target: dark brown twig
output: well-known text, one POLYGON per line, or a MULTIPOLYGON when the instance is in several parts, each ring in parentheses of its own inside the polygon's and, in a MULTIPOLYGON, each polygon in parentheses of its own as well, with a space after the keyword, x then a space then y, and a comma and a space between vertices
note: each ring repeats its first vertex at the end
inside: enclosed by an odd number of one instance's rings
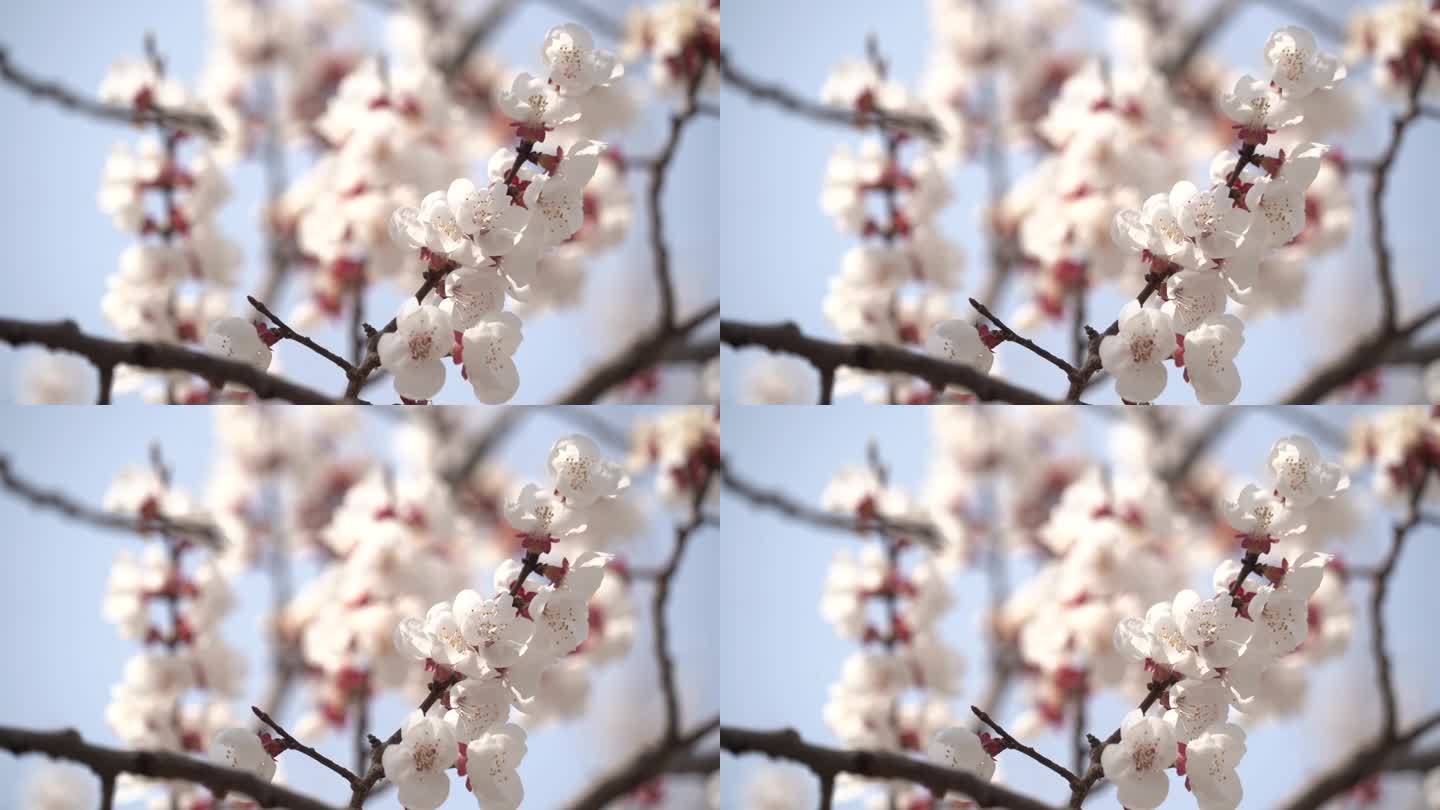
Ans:
POLYGON ((855 751, 828 748, 808 743, 794 730, 762 731, 722 726, 720 732, 722 749, 736 755, 756 753, 806 766, 822 780, 844 773, 877 779, 904 780, 927 788, 938 796, 950 792, 966 796, 986 807, 1004 807, 1013 810, 1056 810, 1043 802, 969 773, 944 767, 900 754, 882 751, 855 751))
POLYGON ((980 314, 996 326, 1004 340, 1020 345, 1058 368, 1065 373, 1068 379, 1072 379, 1078 372, 1074 366, 1035 343, 1031 340, 1018 334, 996 316, 986 307, 974 298, 969 298, 969 303, 980 314))
POLYGON ((722 463, 721 476, 727 492, 738 495, 756 505, 771 509, 798 521, 823 528, 847 531, 859 534, 874 532, 885 535, 902 536, 931 547, 939 546, 940 538, 938 529, 929 523, 880 515, 864 518, 829 512, 807 505, 778 492, 768 490, 739 476, 728 463, 722 463))
POLYGON ((1079 778, 1075 773, 1040 753, 1032 747, 1025 745, 1015 738, 995 721, 985 712, 972 704, 971 708, 975 716, 992 729, 1005 741, 1006 748, 1019 751, 1063 778, 1072 790, 1076 788, 1079 783, 1079 778))
POLYGON ((75 731, 43 732, 0 726, 0 747, 16 755, 35 753, 79 763, 93 770, 105 784, 112 784, 118 775, 123 774, 187 782, 204 787, 218 797, 233 793, 248 796, 264 807, 285 807, 291 810, 337 810, 332 806, 290 789, 261 779, 252 773, 215 764, 179 753, 145 750, 134 751, 110 748, 89 744, 75 731))
POLYGON ((173 344, 141 341, 129 342, 106 339, 85 334, 74 321, 34 322, 0 318, 0 341, 17 346, 32 344, 80 355, 101 371, 123 365, 156 370, 184 371, 197 375, 217 389, 227 383, 246 387, 263 399, 280 399, 299 404, 331 404, 333 399, 315 390, 258 369, 247 364, 173 344))
POLYGON ((1037 393, 963 365, 945 361, 896 346, 878 344, 833 342, 807 336, 792 322, 773 324, 757 324, 722 319, 721 341, 735 348, 758 347, 803 357, 823 375, 840 367, 850 367, 876 372, 891 372, 909 374, 927 382, 938 390, 950 385, 961 386, 973 392, 978 399, 989 401, 995 400, 1019 404, 1053 404, 1051 400, 1037 393))
POLYGON ((670 772, 672 767, 684 761, 690 751, 699 741, 712 734, 721 726, 719 717, 715 716, 670 742, 659 740, 639 750, 618 768, 602 777, 565 806, 568 810, 602 810, 664 773, 670 772))
POLYGON ((313 748, 305 745, 295 738, 265 712, 256 706, 252 706, 252 711, 259 720, 277 733, 284 742, 287 750, 293 750, 303 754, 345 779, 349 788, 354 789, 359 783, 359 777, 353 772, 322 754, 313 748))
POLYGON ((296 331, 278 317, 263 303, 252 296, 247 296, 247 302, 273 323, 283 338, 292 340, 310 349, 320 356, 341 368, 348 376, 355 372, 354 366, 336 354, 310 338, 296 331))

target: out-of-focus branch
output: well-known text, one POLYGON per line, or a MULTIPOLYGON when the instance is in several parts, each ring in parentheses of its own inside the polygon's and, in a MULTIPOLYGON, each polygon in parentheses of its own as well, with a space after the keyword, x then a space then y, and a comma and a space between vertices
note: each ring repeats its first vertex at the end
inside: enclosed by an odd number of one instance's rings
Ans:
POLYGON ((1162 480, 1173 485, 1183 480, 1194 465, 1215 442, 1219 440, 1228 429, 1234 425, 1245 411, 1240 409, 1219 409, 1193 431, 1184 442, 1171 465, 1162 471, 1162 480))
POLYGON ((174 752, 142 750, 136 751, 108 748, 86 743, 76 731, 43 732, 0 726, 0 747, 16 755, 35 753, 79 763, 94 771, 105 784, 113 785, 115 778, 122 774, 181 781, 205 787, 218 797, 233 793, 248 796, 264 807, 284 807, 293 810, 337 810, 332 806, 285 787, 267 782, 248 772, 219 765, 174 752))
POLYGON ((1200 52, 1213 36, 1217 35, 1240 5, 1240 0, 1217 0, 1205 15, 1193 24, 1172 57, 1161 66, 1162 74, 1172 79, 1182 74, 1191 62, 1200 52))
POLYGON ((1440 724, 1440 711, 1391 738, 1380 736, 1359 747, 1347 758, 1330 769, 1319 774, 1288 801, 1280 805, 1280 810, 1317 810, 1386 768, 1388 763, 1403 761, 1403 752, 1421 736, 1440 724))
POLYGON ((660 300, 658 331, 669 331, 675 328, 676 304, 673 278, 671 273, 669 248, 665 238, 662 196, 670 166, 678 150, 680 140, 686 126, 697 115, 697 95, 708 64, 703 58, 688 83, 682 109, 671 116, 669 133, 649 173, 650 183, 648 191, 651 247, 654 258, 654 269, 660 300))
POLYGON ((1397 331, 1398 317, 1398 304, 1392 268, 1392 254, 1385 234, 1386 224, 1384 197, 1391 171, 1397 158, 1405 133, 1419 115, 1419 96, 1429 72, 1428 58, 1421 65, 1408 90, 1405 109, 1392 120, 1390 140, 1378 160, 1372 176, 1372 187, 1369 207, 1372 245, 1382 300, 1381 334, 1389 334, 1397 331))
POLYGON ((695 487, 689 518, 675 529, 673 551, 656 578, 652 606, 652 622, 655 654, 665 708, 663 742, 674 742, 680 735, 680 705, 673 658, 669 650, 669 624, 665 613, 672 584, 690 540, 705 520, 703 505, 714 477, 714 468, 707 469, 695 487))
POLYGON ((1415 317, 1392 333, 1379 332, 1361 339, 1334 360, 1316 370, 1281 399, 1281 404, 1313 404, 1372 370, 1381 367, 1392 353, 1402 357, 1413 350, 1406 347, 1407 341, 1422 329, 1440 318, 1440 304, 1415 317))
POLYGON ((463 69, 472 54, 476 52, 499 28, 515 9, 518 4, 517 0, 493 0, 487 8, 463 29, 458 47, 448 60, 441 65, 441 71, 447 81, 453 80, 463 69))
POLYGON ((939 546, 940 540, 939 532, 932 524, 876 514, 872 517, 849 516, 825 511, 800 502, 779 492, 771 491, 741 478, 728 463, 722 462, 721 475, 727 492, 733 492, 755 505, 771 509, 798 521, 823 528, 841 530, 861 534, 872 532, 890 536, 902 536, 931 547, 939 546))
POLYGON ((1254 0, 1258 5, 1267 6, 1301 22, 1309 29, 1331 40, 1343 43, 1346 38, 1346 27, 1344 22, 1333 17, 1301 0, 1254 0))
POLYGON ((735 348, 754 346, 803 357, 823 376, 832 376, 838 367, 849 367, 877 372, 905 373, 920 378, 938 390, 950 385, 962 386, 974 393, 977 398, 988 401, 995 400, 1019 404, 1054 404, 1040 394, 960 364, 948 362, 896 346, 877 344, 832 342, 806 336, 794 322, 759 324, 728 320, 721 320, 721 341, 735 348))
POLYGON ((198 375, 217 389, 227 383, 246 387, 263 399, 282 399, 298 404, 332 404, 334 400, 323 393, 258 369, 247 364, 172 344, 139 341, 129 342, 106 339, 85 334, 74 321, 34 322, 0 318, 0 341, 17 346, 32 344, 83 356, 103 374, 122 364, 155 370, 182 371, 198 375))
POLYGON ((620 39, 624 34, 624 26, 622 22, 603 10, 591 5, 583 0, 538 0, 541 4, 546 5, 559 12, 572 18, 598 33, 612 39, 620 39))
POLYGON ((913 132, 933 141, 940 141, 942 133, 938 123, 930 116, 886 112, 877 110, 865 112, 836 107, 812 101, 780 85, 763 81, 748 75, 737 69, 726 53, 722 52, 717 60, 723 80, 752 98, 770 103, 790 112, 812 120, 855 127, 875 127, 913 132))
POLYGON ((167 109, 152 104, 144 108, 113 105, 90 98, 69 89, 56 82, 39 78, 22 70, 10 61, 8 50, 0 46, 0 77, 33 97, 49 100, 64 108, 96 118, 135 125, 155 124, 170 129, 191 131, 212 139, 218 139, 223 133, 217 120, 210 114, 203 112, 167 109))
POLYGON ((824 783, 831 783, 839 773, 848 773, 868 778, 907 781, 927 788, 937 795, 953 792, 966 796, 986 807, 1004 807, 1013 810, 1055 810, 1051 806, 1006 787, 982 779, 970 773, 947 768, 896 753, 877 751, 832 749, 808 743, 794 730, 763 731, 721 726, 721 749, 737 755, 756 753, 806 766, 824 783))
POLYGON ((1413 484, 1409 494, 1406 516, 1393 526, 1391 547, 1380 565, 1375 577, 1371 601, 1372 651, 1376 664, 1378 685, 1382 700, 1382 739, 1389 740, 1396 736, 1399 719, 1396 694, 1390 658, 1386 649, 1386 625, 1383 609, 1391 578, 1406 540, 1421 519, 1420 502, 1433 471, 1428 467, 1422 471, 1413 484))
POLYGON ((720 304, 715 301, 690 316, 683 318, 671 329, 659 328, 640 336, 603 363, 595 368, 559 395, 555 404, 588 405, 636 374, 661 362, 669 347, 680 344, 699 327, 719 314, 720 304))
POLYGON ((18 476, 11 468, 8 457, 0 456, 0 485, 33 505, 53 510, 69 518, 97 527, 125 531, 141 535, 159 534, 197 541, 213 548, 222 546, 222 538, 217 528, 211 523, 158 515, 151 517, 115 514, 84 504, 60 491, 45 489, 18 476))
MULTIPOLYGON (((659 776, 688 761, 691 749, 700 741, 720 728, 719 716, 715 716, 670 742, 660 740, 638 751, 627 761, 611 772, 605 775, 565 806, 569 810, 601 810, 659 776)), ((718 754, 711 754, 717 758, 715 764, 718 768, 718 754)))

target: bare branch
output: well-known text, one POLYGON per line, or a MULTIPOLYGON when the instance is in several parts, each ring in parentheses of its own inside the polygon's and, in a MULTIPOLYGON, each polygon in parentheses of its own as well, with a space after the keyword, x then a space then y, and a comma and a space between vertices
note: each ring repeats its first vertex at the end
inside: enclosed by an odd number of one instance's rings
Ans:
POLYGON ((948 385, 964 386, 982 400, 996 400, 1019 404, 1053 404, 1051 400, 1037 393, 963 365, 948 362, 896 346, 877 344, 831 342, 805 335, 795 323, 759 324, 723 320, 721 324, 721 341, 735 348, 755 346, 799 356, 810 362, 822 376, 843 366, 872 371, 910 374, 925 381, 938 390, 948 385))
POLYGON ((1372 651, 1377 667, 1377 678, 1382 701, 1382 739, 1389 740, 1395 737, 1399 719, 1396 694, 1390 659, 1386 649, 1386 625, 1383 609, 1391 578, 1406 540, 1421 519, 1420 502, 1431 476, 1432 469, 1427 466, 1417 477, 1409 494, 1405 519, 1393 526, 1391 547, 1376 573, 1371 603, 1372 651))
POLYGON ((202 378, 217 389, 228 383, 246 387, 263 399, 280 399, 299 404, 332 404, 334 400, 318 391, 239 362, 172 344, 140 341, 129 342, 106 339, 85 334, 74 321, 34 322, 0 318, 0 341, 17 346, 32 344, 80 355, 101 371, 123 365, 158 370, 189 372, 202 378))
POLYGON ((1372 370, 1381 367, 1392 354, 1402 357, 1409 351, 1406 347, 1408 340, 1421 329, 1440 318, 1440 304, 1420 314, 1392 333, 1379 332, 1360 339, 1334 360, 1316 370, 1281 399, 1281 404, 1313 404, 1372 370))
POLYGON ((0 485, 31 504, 56 511, 65 516, 96 527, 125 531, 143 536, 158 534, 197 541, 213 548, 220 548, 223 543, 220 533, 214 525, 208 522, 174 518, 161 515, 150 517, 116 514, 84 504, 61 492, 45 489, 21 478, 14 473, 6 456, 0 456, 0 485))
POLYGON ((669 651, 669 625, 665 612, 672 583, 690 539, 705 520, 703 505, 714 477, 715 467, 707 468, 696 485, 690 506, 690 518, 675 529, 673 551, 656 578, 652 606, 652 623, 655 653, 665 708, 663 742, 673 743, 680 735, 680 706, 673 659, 669 651))
POLYGON ((566 805, 567 810, 602 810, 662 774, 687 761, 689 751, 701 740, 720 728, 720 717, 715 716, 671 742, 660 740, 638 751, 626 762, 610 773, 604 776, 579 796, 566 805))
POLYGON ((1419 96, 1428 74, 1429 63, 1428 58, 1421 65, 1409 89, 1405 110, 1392 120, 1390 140, 1378 160, 1372 177, 1373 181, 1370 204, 1370 218, 1372 249, 1375 256, 1376 270, 1382 298, 1382 334, 1396 332, 1398 321, 1398 305, 1392 269, 1392 256, 1385 234, 1384 193, 1406 131, 1419 114, 1419 96))
POLYGON ((118 106, 98 101, 71 90, 58 83, 33 76, 23 71, 10 61, 8 50, 0 46, 0 77, 33 97, 50 100, 62 107, 96 118, 134 125, 154 124, 168 129, 192 131, 211 139, 218 139, 223 133, 217 120, 206 112, 167 109, 152 104, 144 108, 118 106))
POLYGON ((293 810, 337 810, 332 806, 288 788, 263 780, 246 771, 226 767, 174 752, 145 750, 133 751, 109 748, 87 744, 76 731, 43 732, 0 726, 0 747, 16 755, 35 753, 83 764, 100 776, 103 784, 112 785, 116 776, 123 773, 152 778, 178 780, 205 787, 218 797, 233 793, 251 797, 264 807, 284 807, 293 810))
POLYGON ((557 397, 556 404, 590 404, 628 379, 661 361, 668 348, 683 341, 702 324, 718 315, 720 307, 718 300, 688 317, 682 319, 671 329, 658 328, 642 335, 576 382, 557 397))
POLYGON ((824 783, 842 772, 877 779, 902 780, 926 787, 939 796, 949 791, 962 794, 987 807, 1004 807, 1013 810, 1056 810, 1045 803, 969 773, 944 767, 895 753, 880 751, 856 751, 827 748, 805 742, 795 730, 761 731, 721 726, 721 749, 737 755, 756 753, 801 764, 809 768, 824 783))
POLYGON ((1318 810, 1331 800, 1338 797, 1386 768, 1388 762, 1403 760, 1403 752, 1422 735, 1440 725, 1440 711, 1427 717, 1415 725, 1391 738, 1381 736, 1358 748, 1347 758, 1329 770, 1320 774, 1303 788, 1290 800, 1280 805, 1280 810, 1318 810))

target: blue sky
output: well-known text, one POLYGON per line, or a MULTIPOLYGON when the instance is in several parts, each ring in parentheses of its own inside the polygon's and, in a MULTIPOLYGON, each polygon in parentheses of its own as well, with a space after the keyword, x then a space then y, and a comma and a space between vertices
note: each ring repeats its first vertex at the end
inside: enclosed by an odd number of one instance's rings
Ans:
MULTIPOLYGON (((796 728, 809 741, 831 745, 838 743, 821 718, 828 691, 855 644, 837 638, 818 610, 826 569, 835 551, 861 546, 857 537, 798 524, 727 493, 721 506, 725 543, 721 561, 728 620, 720 628, 721 711, 725 724, 758 729, 796 728)), ((865 464, 866 443, 874 438, 895 482, 915 492, 925 474, 932 450, 929 414, 923 409, 830 410, 816 407, 730 408, 725 415, 724 438, 728 463, 747 479, 817 506, 826 482, 840 466, 865 464)), ((1352 646, 1343 658, 1329 660, 1314 673, 1304 716, 1255 728, 1248 738, 1248 753, 1239 770, 1246 793, 1244 807, 1272 807, 1311 771, 1322 766, 1346 740, 1335 730, 1350 727, 1374 697, 1368 648, 1368 613, 1361 607, 1352 646)), ((1386 605, 1391 652, 1406 718, 1440 708, 1440 655, 1427 624, 1434 611, 1432 574, 1440 565, 1440 536, 1433 528, 1408 543, 1386 605)), ((986 602, 986 583, 978 573, 964 573, 951 587, 956 603, 941 632, 968 660, 960 698, 952 707, 963 715, 985 689, 986 661, 979 624, 986 602)), ((1246 409, 1240 423, 1217 444, 1213 457, 1238 476, 1260 476, 1266 452, 1274 439, 1300 431, 1272 410, 1246 409)), ((1044 799, 1059 800, 1067 796, 1056 776, 1019 754, 1007 753, 999 761, 1009 784, 1044 799)), ((722 767, 722 808, 742 810, 745 786, 766 760, 756 755, 725 758, 722 767)), ((1383 514, 1374 514, 1345 550, 1348 559, 1368 563, 1379 559, 1389 534, 1383 514)), ((1091 731, 1104 737, 1131 707, 1106 694, 1090 701, 1091 731)), ((1092 413, 1079 417, 1073 447, 1104 452, 1108 421, 1092 413)), ((1052 734, 1025 742, 1067 763, 1069 740, 1052 734)), ((1194 800, 1174 779, 1165 808, 1194 808, 1194 800)), ((1055 419, 1050 408, 1010 409, 1007 419, 1055 419)), ((1016 690, 1004 707, 984 707, 1003 724, 1019 711, 1016 690)), ((1358 411, 1332 407, 1317 414, 1339 425, 1358 411)), ((1089 802, 1099 807, 1116 807, 1112 794, 1089 802)), ((1368 605, 1368 592, 1355 586, 1351 595, 1368 605)), ((1210 570, 1196 570, 1196 585, 1209 580, 1210 570)))
MULTIPOLYGON (((838 232, 818 203, 825 166, 836 143, 859 144, 859 132, 798 117, 728 88, 723 92, 720 201, 737 227, 724 244, 723 311, 726 318, 757 322, 795 320, 808 334, 836 337, 820 310, 827 283, 856 239, 838 232)), ((875 34, 896 78, 915 86, 931 44, 927 2, 875 4, 864 0, 802 0, 776 4, 744 0, 727 3, 723 42, 737 67, 815 100, 829 71, 842 59, 863 57, 866 35, 875 34)), ((1377 300, 1365 209, 1359 207, 1350 241, 1341 251, 1314 265, 1304 313, 1247 322, 1245 346, 1237 362, 1244 384, 1238 403, 1267 403, 1289 389, 1318 358, 1318 348, 1349 344, 1347 324, 1372 323, 1377 300)), ((1440 127, 1431 119, 1409 132, 1387 195, 1394 266, 1401 280, 1402 307, 1414 307, 1440 298, 1440 276, 1431 273, 1430 199, 1440 157, 1440 127)), ((972 165, 950 177, 956 198, 940 217, 941 231, 962 245, 967 258, 961 291, 976 295, 988 270, 977 224, 987 188, 984 171, 972 165)), ((1242 3, 1232 22, 1215 37, 1211 47, 1228 63, 1248 71, 1262 67, 1261 48, 1271 30, 1293 21, 1256 3, 1242 3)), ((997 364, 1006 377, 1053 395, 1064 394, 1056 369, 1017 346, 1000 347, 997 364)), ((1377 156, 1388 132, 1393 104, 1336 143, 1350 156, 1377 156)), ((725 349, 723 396, 732 401, 740 396, 744 372, 760 353, 725 349)), ((1081 32, 1071 39, 1092 52, 1104 49, 1097 3, 1075 3, 1081 32)), ((1122 294, 1110 288, 1091 294, 1087 310, 1098 328, 1108 325, 1123 304, 1122 294)), ((1071 341, 1057 329, 1042 329, 1026 335, 1063 355, 1071 341)), ((1174 373, 1161 403, 1194 404, 1192 390, 1174 373)), ((1003 303, 986 302, 1003 319, 1019 302, 1014 284, 1003 303)), ((1371 88, 1367 66, 1347 80, 1368 99, 1371 88)), ((1340 0, 1311 4, 1339 17, 1342 9, 1362 4, 1340 0)), ((1112 383, 1103 383, 1091 395, 1096 402, 1116 403, 1112 383)), ((1351 180, 1356 199, 1368 200, 1369 180, 1351 180)), ((1415 393, 1407 378, 1397 383, 1396 395, 1415 393)), ((1191 179, 1203 177, 1204 165, 1191 167, 1191 179)), ((1012 160, 1012 177, 1019 177, 1019 162, 1012 160)), ((970 308, 957 296, 957 311, 970 308)))
MULTIPOLYGON (((13 655, 0 674, 0 723, 42 729, 74 727, 92 742, 117 744, 103 718, 110 691, 137 645, 121 638, 99 613, 110 566, 120 549, 140 550, 138 537, 81 526, 0 493, 0 524, 8 527, 0 573, 0 609, 7 615, 6 638, 13 655)), ((198 493, 208 474, 213 440, 210 414, 201 410, 35 408, 7 407, 0 449, 18 471, 36 483, 59 488, 86 502, 98 504, 114 475, 124 466, 145 463, 150 442, 159 441, 180 485, 198 493)), ((595 681, 590 708, 580 721, 550 726, 529 736, 529 753, 521 768, 530 807, 552 807, 571 797, 651 725, 633 721, 636 708, 652 704, 656 682, 649 625, 649 588, 636 591, 641 627, 630 655, 602 669, 595 681)), ((721 583, 712 575, 719 558, 716 532, 708 529, 695 537, 673 588, 669 614, 687 727, 716 712, 716 648, 707 642, 721 583)), ((268 579, 252 572, 233 584, 240 605, 223 627, 226 640, 253 653, 244 701, 232 707, 243 715, 265 689, 268 660, 260 629, 269 600, 268 579)), ((576 428, 556 412, 534 415, 496 452, 495 462, 525 478, 540 480, 550 443, 576 428)), ((335 775, 294 753, 282 756, 282 770, 294 787, 338 802, 344 797, 335 775)), ((0 808, 18 807, 20 786, 38 760, 0 755, 0 808)), ((632 549, 636 564, 651 565, 670 544, 672 523, 662 515, 632 549)), ((395 729, 411 706, 392 696, 377 702, 372 729, 383 737, 395 729)), ((371 413, 365 442, 386 459, 394 419, 371 413)), ((652 410, 639 408, 600 408, 596 415, 622 427, 652 410)), ((348 763, 351 747, 349 736, 331 736, 310 743, 348 763)), ((473 808, 474 800, 455 779, 447 808, 473 808)), ((491 582, 490 570, 474 572, 476 586, 491 582)), ((286 722, 297 718, 301 701, 293 698, 286 722)))
MULTIPOLYGON (((114 336, 99 307, 106 280, 133 236, 116 231, 95 201, 102 168, 112 143, 137 140, 141 132, 127 126, 80 117, 4 86, 0 88, 0 118, 9 121, 0 153, 0 205, 8 214, 0 224, 0 237, 9 247, 3 316, 37 320, 75 318, 87 332, 114 336)), ((111 63, 120 56, 140 56, 144 34, 153 31, 173 73, 194 84, 206 57, 206 3, 183 0, 119 3, 61 0, 45 3, 7 3, 0 13, 0 41, 17 65, 83 93, 94 93, 111 63)), ((643 175, 631 178, 636 222, 626 242, 590 265, 587 295, 582 309, 526 321, 524 342, 515 356, 522 376, 515 404, 544 403, 622 345, 615 323, 634 329, 637 319, 620 315, 636 305, 648 323, 654 300, 643 175)), ((717 293, 717 201, 706 190, 713 185, 719 132, 714 118, 700 117, 687 129, 665 191, 666 224, 682 314, 713 301, 717 293)), ((256 218, 263 198, 263 170, 251 161, 230 174, 234 195, 218 215, 222 231, 240 242, 245 256, 245 275, 232 300, 237 312, 258 286, 263 260, 256 218)), ((536 69, 545 30, 569 19, 542 3, 523 3, 492 42, 498 56, 518 69, 536 69)), ((344 390, 338 370, 296 344, 276 347, 286 373, 327 392, 344 390)), ((658 101, 617 144, 629 155, 654 155, 668 130, 668 106, 658 101)), ((16 401, 21 358, 38 350, 0 346, 0 401, 16 401)), ((368 320, 378 326, 394 315, 404 293, 387 285, 374 288, 367 299, 368 320)), ((440 401, 464 404, 476 401, 468 385, 453 369, 440 401)), ((371 42, 382 41, 381 17, 368 3, 355 3, 371 42)), ((310 336, 337 350, 343 345, 338 328, 318 330, 310 336)), ((632 4, 624 0, 600 0, 591 4, 619 16, 632 4)), ((398 402, 389 383, 373 388, 376 402, 398 402)), ((283 317, 298 300, 294 284, 275 311, 283 317)), ((627 79, 648 90, 647 65, 627 79)), ((291 154, 292 179, 303 165, 297 151, 291 154)))

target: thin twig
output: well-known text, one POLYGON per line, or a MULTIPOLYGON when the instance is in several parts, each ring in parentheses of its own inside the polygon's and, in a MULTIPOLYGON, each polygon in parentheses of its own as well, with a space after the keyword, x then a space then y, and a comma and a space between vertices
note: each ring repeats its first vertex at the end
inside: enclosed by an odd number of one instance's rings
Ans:
POLYGON ((1390 140, 1379 158, 1374 172, 1370 203, 1370 218, 1372 249, 1375 257, 1377 278, 1382 298, 1382 333, 1389 334, 1396 331, 1398 322, 1398 303, 1392 269, 1392 256, 1385 234, 1384 195, 1392 168, 1397 158, 1404 136, 1410 125, 1419 115, 1419 96, 1428 74, 1429 62, 1427 58, 1421 65, 1407 95, 1405 110, 1392 120, 1390 140))
POLYGON ((695 487, 690 506, 690 518, 675 529, 673 551, 656 578, 652 606, 652 624, 655 654, 665 709, 663 741, 669 743, 679 738, 681 721, 678 688, 675 677, 675 664, 669 650, 669 625, 666 615, 666 608, 672 584, 690 540, 704 520, 703 504, 709 492, 715 469, 711 466, 702 475, 695 487))
POLYGON ((768 490, 739 476, 728 463, 722 462, 721 475, 727 492, 738 495, 755 505, 771 509, 795 520, 828 529, 836 529, 862 534, 872 532, 895 536, 902 536, 928 546, 935 547, 940 543, 939 531, 933 524, 878 514, 866 517, 852 516, 829 512, 809 506, 781 493, 768 490))
POLYGON ((259 720, 278 734, 285 743, 287 750, 292 750, 300 752, 345 779, 349 787, 353 789, 359 784, 359 778, 355 773, 322 754, 315 749, 302 743, 276 722, 265 712, 258 707, 252 705, 252 711, 259 720))
POLYGON ((1390 582, 1406 539, 1421 520, 1420 503, 1430 479, 1432 470, 1427 466, 1416 479, 1409 494, 1406 517, 1393 527, 1391 547, 1376 573, 1371 603, 1372 651, 1377 670, 1377 679, 1382 700, 1382 722, 1381 737, 1386 740, 1393 739, 1397 733, 1398 719, 1397 699, 1390 658, 1386 649, 1386 624, 1383 610, 1390 582))
POLYGON ((1074 366, 1035 343, 1031 340, 1020 335, 1013 330, 976 299, 970 297, 969 303, 978 312, 996 326, 1004 340, 1020 345, 1058 368, 1065 373, 1068 379, 1073 378, 1078 372, 1074 366))
POLYGON ((336 365, 346 372, 347 376, 355 373, 355 367, 349 362, 310 338, 297 332, 271 311, 264 303, 252 296, 246 296, 250 305, 272 322, 277 328, 283 338, 292 340, 308 348, 325 359, 336 365))
POLYGON ((656 778, 684 759, 693 747, 720 727, 720 718, 716 715, 670 742, 659 740, 639 750, 615 770, 603 776, 578 796, 564 806, 568 810, 599 810, 613 806, 615 802, 656 778))
POLYGON ((985 712, 976 706, 971 705, 971 709, 975 716, 992 729, 1005 741, 1007 748, 1021 752, 1066 780, 1068 786, 1075 789, 1079 782, 1079 778, 1075 773, 1040 753, 1032 747, 1023 744, 997 723, 985 712))
POLYGON ((683 108, 671 116, 670 130, 650 173, 650 184, 648 192, 650 220, 650 238, 654 261, 654 269, 660 300, 659 320, 661 329, 668 332, 674 328, 676 302, 673 279, 671 275, 669 247, 665 239, 662 199, 663 190, 684 129, 697 113, 697 96, 708 61, 702 60, 687 86, 683 108))

